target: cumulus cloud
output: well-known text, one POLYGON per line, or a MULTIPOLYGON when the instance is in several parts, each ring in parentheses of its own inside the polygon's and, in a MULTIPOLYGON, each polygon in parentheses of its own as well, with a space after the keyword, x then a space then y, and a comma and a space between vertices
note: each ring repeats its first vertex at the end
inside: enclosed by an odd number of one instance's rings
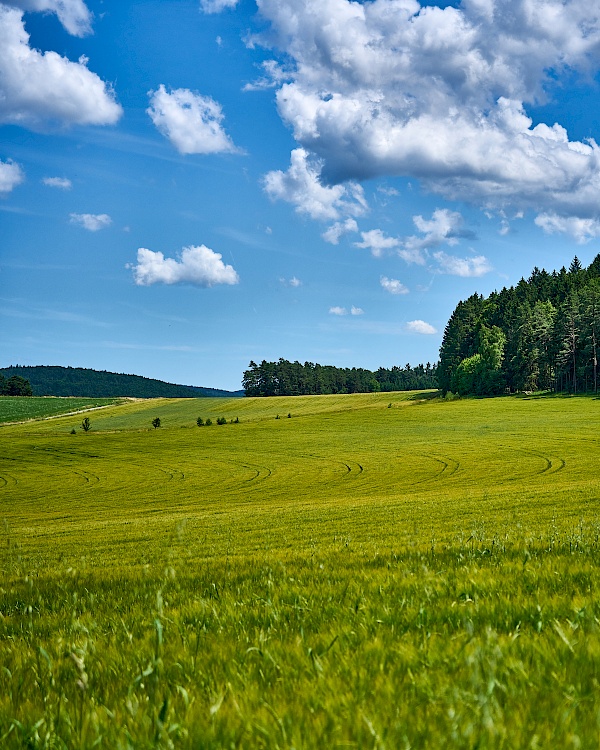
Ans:
POLYGON ((362 187, 356 183, 351 182, 346 185, 329 186, 322 184, 320 177, 321 167, 320 163, 310 159, 307 151, 300 148, 292 151, 290 168, 285 172, 278 170, 267 173, 264 178, 264 189, 272 200, 283 200, 296 206, 297 212, 309 215, 312 219, 338 221, 342 218, 362 215, 368 210, 362 187))
POLYGON ((486 257, 481 255, 470 258, 461 258, 447 254, 442 251, 434 252, 434 257, 438 262, 440 270, 445 273, 462 277, 480 277, 491 271, 492 267, 486 257))
POLYGON ((422 320, 418 319, 417 320, 411 321, 406 324, 406 329, 410 332, 425 335, 431 335, 437 333, 437 329, 428 323, 422 320))
POLYGON ((54 177, 47 177, 42 179, 43 184, 47 186, 64 190, 70 190, 72 187, 72 182, 68 178, 54 177))
POLYGON ((7 194, 12 191, 14 187, 23 182, 25 178, 21 167, 10 159, 5 162, 0 160, 0 195, 7 194))
POLYGON ((465 0, 457 7, 421 6, 417 0, 375 0, 363 4, 349 0, 258 0, 259 9, 269 29, 251 40, 278 51, 293 64, 293 73, 277 90, 277 109, 302 148, 322 161, 322 180, 329 185, 387 175, 412 176, 447 199, 458 199, 496 210, 511 206, 564 217, 599 219, 600 149, 594 141, 571 141, 564 127, 555 122, 534 124, 525 107, 547 101, 563 76, 579 75, 591 79, 600 67, 600 6, 587 0, 465 0))
POLYGON ((535 222, 546 234, 565 233, 573 236, 578 243, 583 244, 596 237, 600 236, 600 220, 591 218, 567 217, 562 217, 553 213, 549 214, 541 214, 536 217, 535 222))
POLYGON ((81 37, 91 33, 91 14, 83 0, 3 0, 3 5, 12 6, 27 11, 35 11, 52 12, 56 13, 61 23, 68 32, 72 35, 81 37))
POLYGON ((97 215, 85 213, 84 214, 70 213, 70 223, 73 224, 78 225, 91 232, 95 232, 108 227, 112 224, 112 220, 110 216, 106 214, 97 214, 97 215))
POLYGON ((181 154, 200 154, 233 153, 239 151, 224 130, 222 124, 224 116, 220 105, 211 98, 193 92, 188 89, 176 89, 168 92, 161 83, 157 91, 149 91, 150 105, 146 111, 159 132, 169 140, 181 154))
POLYGON ((9 123, 32 127, 39 127, 49 122, 67 125, 98 125, 113 124, 120 118, 122 111, 111 88, 94 73, 87 68, 87 59, 83 57, 77 62, 72 62, 52 51, 43 53, 29 46, 29 35, 25 29, 21 11, 0 4, 0 123, 9 123))
POLYGON ((329 313, 333 315, 340 316, 344 316, 348 314, 348 310, 344 307, 337 306, 333 306, 329 308, 329 313))
POLYGON ((359 316, 364 314, 364 310, 361 308, 356 306, 352 306, 350 310, 350 314, 354 316, 359 316))
POLYGON ((401 244, 399 239, 387 236, 379 229, 375 229, 364 232, 361 232, 362 242, 358 242, 354 243, 356 247, 362 248, 370 250, 373 256, 377 257, 381 257, 385 251, 397 248, 401 244))
POLYGON ((419 215, 413 217, 413 222, 421 234, 400 238, 387 236, 379 229, 361 232, 362 242, 354 243, 356 247, 369 249, 375 257, 381 257, 388 251, 392 251, 409 263, 425 265, 428 255, 428 251, 442 244, 454 245, 458 244, 460 238, 474 238, 473 233, 465 229, 462 214, 446 209, 436 209, 433 213, 431 219, 426 219, 419 215))
POLYGON ((409 289, 397 279, 389 278, 383 275, 380 279, 380 283, 383 288, 384 289, 391 294, 396 295, 403 295, 409 293, 409 289))
POLYGON ((137 265, 129 265, 133 272, 135 283, 140 286, 147 286, 158 283, 170 285, 184 283, 190 284, 201 287, 211 287, 218 284, 234 285, 240 282, 238 275, 232 266, 224 264, 221 254, 215 252, 204 245, 184 247, 178 259, 170 258, 165 258, 162 252, 154 252, 145 248, 139 248, 137 252, 137 265))
POLYGON ((200 0, 200 5, 203 12, 209 14, 213 14, 221 12, 226 9, 233 8, 238 4, 238 0, 200 0))
POLYGON ((334 245, 338 245, 342 236, 349 233, 358 231, 358 226, 356 220, 351 218, 349 218, 342 222, 336 222, 323 232, 321 236, 327 242, 334 245))

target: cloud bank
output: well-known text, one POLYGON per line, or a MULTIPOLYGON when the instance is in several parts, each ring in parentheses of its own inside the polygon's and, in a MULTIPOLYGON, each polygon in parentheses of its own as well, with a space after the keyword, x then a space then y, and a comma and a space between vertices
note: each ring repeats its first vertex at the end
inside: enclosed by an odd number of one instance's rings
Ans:
MULTIPOLYGON (((256 0, 269 29, 250 40, 271 49, 289 64, 286 82, 277 81, 277 109, 305 154, 320 160, 322 184, 332 186, 391 174, 418 178, 425 187, 449 200, 462 200, 497 212, 512 207, 531 210, 540 216, 599 221, 600 149, 593 139, 572 142, 561 123, 533 123, 526 106, 547 102, 563 76, 581 80, 595 75, 600 67, 600 5, 583 0, 463 0, 459 7, 427 7, 414 0, 377 0, 361 3, 344 0, 256 0)), ((579 226, 567 221, 539 224, 554 231, 579 231, 579 226)))
POLYGON ((221 126, 224 116, 220 105, 209 97, 205 97, 186 89, 176 89, 168 92, 161 83, 157 91, 149 91, 150 105, 146 111, 159 132, 169 140, 181 154, 201 154, 234 153, 239 151, 221 126))
POLYGON ((148 286, 158 283, 170 285, 185 283, 201 287, 211 287, 218 284, 224 284, 233 285, 239 283, 238 275, 231 265, 227 265, 223 263, 221 254, 216 253, 205 245, 184 247, 178 260, 171 258, 165 258, 162 252, 154 252, 145 248, 139 248, 137 252, 137 265, 128 265, 133 271, 135 284, 141 286, 148 286))

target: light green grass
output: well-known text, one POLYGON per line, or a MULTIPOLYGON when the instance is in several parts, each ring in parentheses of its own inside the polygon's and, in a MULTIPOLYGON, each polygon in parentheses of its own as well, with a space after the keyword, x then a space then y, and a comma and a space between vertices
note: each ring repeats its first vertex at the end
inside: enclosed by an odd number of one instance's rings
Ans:
POLYGON ((110 405, 120 401, 119 399, 114 399, 62 397, 12 397, 0 396, 0 424, 51 417, 62 414, 110 405))
POLYGON ((470 400, 447 402, 416 394, 364 394, 352 396, 252 399, 159 400, 126 404, 91 413, 92 431, 71 436, 72 417, 1 428, 0 499, 5 530, 0 557, 0 747, 368 748, 597 748, 600 743, 600 609, 596 594, 600 579, 599 401, 591 398, 470 400), (197 428, 196 417, 240 419, 240 423, 197 428), (150 421, 158 415, 163 426, 153 431, 150 421))

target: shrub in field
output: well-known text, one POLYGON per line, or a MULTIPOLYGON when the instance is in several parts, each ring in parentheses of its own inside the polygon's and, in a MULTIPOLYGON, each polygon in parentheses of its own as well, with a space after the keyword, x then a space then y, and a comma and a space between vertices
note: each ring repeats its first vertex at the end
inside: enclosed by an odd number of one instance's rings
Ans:
POLYGON ((70 433, 70 434, 75 435, 76 433, 76 432, 75 428, 73 428, 70 433))
POLYGON ((152 420, 152 425, 154 428, 155 429, 159 428, 161 426, 161 422, 160 417, 157 417, 152 420))
POLYGON ((199 427, 204 426, 204 421, 202 417, 198 417, 196 421, 197 426, 199 427))
POLYGON ((209 418, 207 418, 205 422, 205 426, 211 426, 212 424, 212 420, 209 418))
POLYGON ((81 426, 84 432, 88 432, 91 428, 91 423, 89 418, 85 417, 82 421, 81 426))
POLYGON ((218 425, 223 425, 227 423, 227 421, 225 417, 220 417, 216 420, 218 425))

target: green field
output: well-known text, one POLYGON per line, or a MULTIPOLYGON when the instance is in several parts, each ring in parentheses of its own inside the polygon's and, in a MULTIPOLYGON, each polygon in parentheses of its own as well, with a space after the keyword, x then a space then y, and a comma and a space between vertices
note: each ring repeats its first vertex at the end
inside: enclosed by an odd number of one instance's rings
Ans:
POLYGON ((121 400, 112 398, 102 398, 38 397, 10 397, 0 396, 0 424, 52 417, 63 414, 97 408, 114 404, 121 400))
POLYGON ((296 398, 169 400, 126 403, 89 413, 93 429, 85 435, 73 416, 0 428, 0 499, 4 528, 0 562, 0 748, 596 748, 600 746, 600 606, 596 595, 600 582, 600 401, 592 398, 515 398, 445 401, 430 394, 390 393, 296 398), (213 419, 211 427, 196 427, 197 416, 213 419), (155 431, 150 424, 157 415, 163 425, 155 431))

